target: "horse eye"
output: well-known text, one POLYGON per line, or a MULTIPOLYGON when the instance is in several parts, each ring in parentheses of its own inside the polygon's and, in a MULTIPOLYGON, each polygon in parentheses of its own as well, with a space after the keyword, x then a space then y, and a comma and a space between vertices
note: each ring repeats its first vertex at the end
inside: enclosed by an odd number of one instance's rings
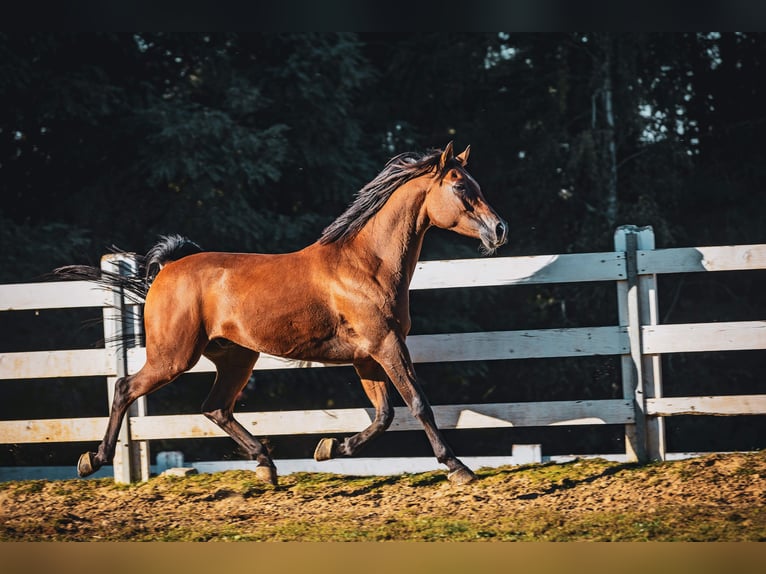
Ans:
POLYGON ((469 200, 469 194, 466 187, 462 183, 458 183, 453 186, 453 191, 458 197, 462 203, 466 211, 472 212, 474 209, 469 200))

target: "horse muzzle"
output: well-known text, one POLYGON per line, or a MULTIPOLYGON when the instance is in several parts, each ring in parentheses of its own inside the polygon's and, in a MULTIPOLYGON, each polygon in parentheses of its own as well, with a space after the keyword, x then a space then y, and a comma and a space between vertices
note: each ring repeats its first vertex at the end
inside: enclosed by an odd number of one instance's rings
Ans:
POLYGON ((495 217, 490 221, 483 222, 483 228, 480 237, 484 248, 488 253, 492 253, 507 242, 509 229, 508 223, 500 217, 495 217))

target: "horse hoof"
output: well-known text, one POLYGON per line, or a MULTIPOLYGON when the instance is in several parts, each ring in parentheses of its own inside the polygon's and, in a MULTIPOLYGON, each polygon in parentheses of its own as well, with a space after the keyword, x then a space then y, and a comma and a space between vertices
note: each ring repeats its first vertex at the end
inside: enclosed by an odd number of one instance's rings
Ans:
POLYGON ((468 484, 478 479, 477 477, 469 468, 463 467, 449 473, 448 476, 448 480, 454 484, 458 486, 468 484))
POLYGON ((255 470, 255 474, 258 479, 274 486, 277 486, 278 480, 276 468, 267 466, 258 466, 255 470))
POLYGON ((329 460, 335 457, 339 444, 337 439, 333 438, 322 438, 316 448, 314 454, 314 459, 317 461, 322 461, 329 460))
POLYGON ((94 473, 101 466, 96 463, 94 457, 95 453, 87 452, 80 456, 77 466, 78 476, 82 478, 86 477, 94 473))

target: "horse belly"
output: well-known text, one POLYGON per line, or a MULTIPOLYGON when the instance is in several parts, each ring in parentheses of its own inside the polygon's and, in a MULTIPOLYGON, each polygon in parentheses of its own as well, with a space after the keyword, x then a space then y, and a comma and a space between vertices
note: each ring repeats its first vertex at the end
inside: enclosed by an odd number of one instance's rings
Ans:
POLYGON ((358 352, 356 346, 346 341, 341 340, 334 336, 327 336, 305 337, 298 334, 287 333, 285 337, 263 336, 254 336, 250 347, 260 352, 275 356, 294 360, 327 363, 352 363, 358 352))
POLYGON ((254 350, 271 355, 295 360, 328 363, 351 363, 358 352, 357 347, 348 335, 342 332, 326 313, 307 310, 301 313, 260 313, 255 320, 244 325, 239 322, 228 323, 222 330, 222 336, 254 350))
POLYGON ((357 354, 357 350, 355 346, 335 340, 329 340, 327 341, 310 341, 286 352, 277 356, 282 356, 286 358, 303 361, 338 364, 352 363, 357 354))

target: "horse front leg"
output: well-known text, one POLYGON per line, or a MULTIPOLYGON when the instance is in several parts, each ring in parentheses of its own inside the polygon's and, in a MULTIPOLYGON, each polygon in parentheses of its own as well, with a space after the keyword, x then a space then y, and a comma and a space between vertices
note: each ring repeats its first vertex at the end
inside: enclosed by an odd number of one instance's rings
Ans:
POLYGON ((453 483, 458 485, 467 484, 477 479, 476 475, 456 457, 444 438, 442 433, 437 427, 432 409, 417 379, 413 365, 407 348, 402 337, 391 331, 385 338, 373 355, 386 372, 393 384, 404 400, 413 416, 422 424, 438 461, 447 466, 449 470, 448 479, 453 483))

